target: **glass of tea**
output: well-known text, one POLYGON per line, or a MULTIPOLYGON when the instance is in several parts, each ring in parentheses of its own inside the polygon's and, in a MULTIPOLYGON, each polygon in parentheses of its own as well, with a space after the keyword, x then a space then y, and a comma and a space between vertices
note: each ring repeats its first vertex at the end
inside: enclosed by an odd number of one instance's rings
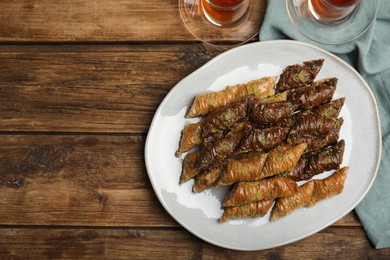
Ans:
POLYGON ((328 24, 335 24, 340 23, 347 18, 352 15, 360 1, 361 0, 308 0, 308 6, 310 11, 314 18, 323 23, 328 24))
POLYGON ((265 12, 266 4, 266 0, 179 0, 179 8, 182 21, 189 32, 202 42, 221 48, 227 48, 245 43, 253 38, 258 34, 263 16, 265 12))
POLYGON ((324 44, 340 44, 352 41, 364 34, 369 28, 375 19, 378 9, 380 0, 286 0, 286 4, 287 12, 291 21, 297 30, 305 36, 313 41, 324 44))

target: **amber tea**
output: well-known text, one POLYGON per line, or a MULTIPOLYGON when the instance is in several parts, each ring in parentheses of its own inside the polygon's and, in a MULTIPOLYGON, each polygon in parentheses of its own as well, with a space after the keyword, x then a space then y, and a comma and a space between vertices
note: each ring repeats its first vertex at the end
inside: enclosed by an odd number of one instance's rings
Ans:
POLYGON ((235 6, 239 4, 240 4, 246 0, 210 0, 212 1, 208 1, 217 5, 231 7, 231 6, 235 6))
POLYGON ((201 0, 201 6, 204 14, 207 19, 213 24, 218 26, 223 27, 233 26, 239 23, 245 15, 248 9, 249 4, 249 0, 201 0))
POLYGON ((355 4, 360 1, 358 0, 330 0, 326 1, 334 5, 344 6, 353 5, 351 4, 355 4))
POLYGON ((360 0, 309 0, 308 2, 310 11, 315 18, 319 21, 328 24, 335 24, 340 23, 351 15, 355 9, 360 0))

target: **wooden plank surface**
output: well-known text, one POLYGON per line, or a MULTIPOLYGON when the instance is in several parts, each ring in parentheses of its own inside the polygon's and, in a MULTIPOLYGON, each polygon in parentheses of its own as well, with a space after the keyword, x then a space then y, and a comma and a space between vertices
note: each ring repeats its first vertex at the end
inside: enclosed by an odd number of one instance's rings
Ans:
POLYGON ((162 100, 169 91, 176 83, 209 60, 217 54, 197 44, 179 45, 168 45, 93 45, 89 46, 79 45, 63 45, 14 46, 6 45, 0 46, 0 116, 1 120, 0 131, 91 132, 130 133, 146 133, 155 111, 162 100))
MULTIPOLYGON (((156 226, 177 227, 178 225, 161 206, 151 187, 145 168, 143 154, 144 136, 122 135, 49 135, 36 134, 34 135, 0 135, 0 217, 2 225, 59 225, 82 226, 134 226, 149 227, 156 226)), ((359 226, 360 224, 354 215, 350 214, 338 222, 337 226, 359 226)))
POLYGON ((59 228, 53 229, 26 229, 2 228, 0 234, 0 258, 14 256, 34 258, 64 258, 77 259, 81 257, 97 259, 103 258, 118 259, 346 259, 350 260, 357 259, 386 259, 390 253, 390 249, 374 250, 368 241, 364 231, 360 228, 353 228, 343 229, 337 228, 327 229, 307 238, 288 245, 266 250, 250 252, 227 250, 202 241, 183 229, 137 229, 132 228, 119 230, 115 229, 63 229, 59 228))
POLYGON ((194 40, 182 25, 177 6, 178 0, 149 0, 146 6, 144 0, 70 0, 66 1, 46 0, 33 1, 21 0, 14 1, 1 1, 0 16, 0 41, 19 41, 23 42, 42 41, 62 42, 67 41, 153 41, 176 40, 194 40))
MULTIPOLYGON (((0 8, 0 41, 7 42, 116 42, 145 42, 178 41, 187 42, 197 40, 186 29, 181 20, 178 5, 178 0, 150 0, 145 4, 145 0, 70 0, 66 1, 46 0, 33 1, 27 0, 3 1, 0 8)), ((261 14, 265 13, 266 1, 262 1, 261 14)))
POLYGON ((0 208, 0 214, 1 224, 45 225, 128 226, 157 226, 176 225, 163 209, 157 200, 151 188, 145 169, 143 154, 144 137, 140 136, 59 136, 31 135, 24 136, 6 135, 0 135, 0 189, 1 193, 0 208))

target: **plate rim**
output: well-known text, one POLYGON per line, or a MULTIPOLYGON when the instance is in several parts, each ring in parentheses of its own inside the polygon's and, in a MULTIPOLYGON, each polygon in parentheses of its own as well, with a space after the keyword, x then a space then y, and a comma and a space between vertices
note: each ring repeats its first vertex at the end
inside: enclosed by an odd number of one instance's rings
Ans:
POLYGON ((255 42, 236 47, 224 52, 213 58, 194 71, 183 78, 170 90, 161 102, 154 114, 149 128, 144 147, 144 156, 145 164, 149 180, 152 186, 153 190, 159 201, 167 213, 178 223, 188 231, 199 238, 211 244, 222 248, 240 251, 256 251, 269 249, 290 244, 310 236, 328 227, 343 217, 350 212, 362 201, 369 191, 376 179, 381 160, 382 150, 382 137, 380 117, 377 100, 370 86, 355 68, 334 54, 320 47, 304 42, 293 40, 271 40, 269 41, 263 41, 255 42), (204 70, 213 63, 226 56, 245 48, 249 48, 255 45, 270 45, 280 44, 299 45, 311 48, 330 56, 345 66, 355 74, 359 78, 370 95, 371 99, 373 102, 376 116, 375 120, 378 126, 377 132, 378 136, 378 148, 377 150, 378 154, 372 178, 365 192, 361 194, 357 201, 346 210, 346 213, 324 225, 312 231, 298 237, 263 248, 255 248, 251 249, 239 247, 240 246, 234 247, 222 244, 212 240, 200 234, 192 229, 174 214, 168 207, 166 202, 158 191, 156 185, 150 172, 149 165, 151 162, 149 156, 149 147, 151 131, 154 127, 156 123, 158 115, 175 90, 179 88, 182 82, 196 74, 204 70))

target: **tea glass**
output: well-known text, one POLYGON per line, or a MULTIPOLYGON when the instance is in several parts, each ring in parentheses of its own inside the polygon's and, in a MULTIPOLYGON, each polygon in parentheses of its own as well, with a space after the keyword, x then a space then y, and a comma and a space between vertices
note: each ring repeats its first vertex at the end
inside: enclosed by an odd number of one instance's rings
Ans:
POLYGON ((364 34, 368 30, 375 20, 379 5, 380 0, 292 0, 286 0, 286 7, 288 15, 292 23, 299 32, 306 37, 315 42, 323 44, 330 44, 330 45, 347 43, 355 40, 364 34))
POLYGON ((236 46, 247 42, 255 37, 259 32, 262 19, 265 12, 266 5, 266 1, 256 0, 178 0, 181 18, 188 31, 198 40, 202 42, 215 47, 224 49, 236 46))

